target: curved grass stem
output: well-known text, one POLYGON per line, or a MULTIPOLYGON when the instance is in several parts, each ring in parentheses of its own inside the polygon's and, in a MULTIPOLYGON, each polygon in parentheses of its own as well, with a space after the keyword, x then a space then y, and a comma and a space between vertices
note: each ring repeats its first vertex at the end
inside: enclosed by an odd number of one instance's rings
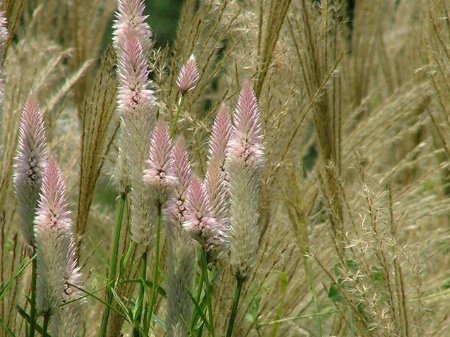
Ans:
POLYGON ((235 290, 233 301, 232 308, 228 325, 226 337, 231 337, 232 335, 233 330, 236 317, 237 313, 238 306, 242 289, 245 279, 241 277, 237 276, 236 275, 237 283, 235 290))
POLYGON ((116 278, 118 255, 119 247, 122 224, 127 195, 127 193, 121 193, 118 214, 115 229, 114 239, 110 264, 109 269, 109 274, 106 292, 106 305, 101 324, 100 333, 100 337, 106 336, 107 326, 109 318, 113 296, 112 289, 115 284, 116 278))

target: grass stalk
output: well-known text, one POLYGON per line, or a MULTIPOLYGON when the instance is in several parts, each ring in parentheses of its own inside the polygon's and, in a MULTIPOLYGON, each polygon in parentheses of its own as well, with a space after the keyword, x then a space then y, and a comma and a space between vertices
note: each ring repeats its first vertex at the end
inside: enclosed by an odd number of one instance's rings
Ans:
POLYGON ((172 139, 174 135, 176 130, 178 121, 180 116, 181 110, 184 100, 184 95, 181 95, 178 102, 176 114, 174 119, 173 120, 170 131, 170 136, 172 139))
POLYGON ((235 321, 237 314, 238 306, 242 289, 245 279, 241 277, 237 276, 236 275, 237 284, 235 288, 235 291, 233 301, 232 308, 228 325, 226 337, 231 337, 232 335, 233 330, 235 321))
POLYGON ((123 192, 120 197, 119 209, 115 229, 114 240, 113 245, 109 271, 109 275, 107 284, 106 295, 106 304, 105 309, 102 320, 100 331, 100 337, 106 336, 107 326, 109 318, 113 296, 112 289, 115 284, 117 268, 118 255, 121 231, 124 211, 126 203, 127 193, 123 192))
POLYGON ((36 295, 37 273, 37 260, 35 256, 32 260, 32 269, 31 290, 31 308, 30 315, 31 319, 30 324, 30 332, 29 337, 33 337, 35 336, 36 324, 36 295))
POLYGON ((203 282, 205 286, 205 296, 207 304, 208 316, 209 323, 208 326, 210 333, 211 336, 214 337, 214 332, 213 315, 212 306, 211 289, 211 285, 209 281, 208 269, 207 264, 207 254, 206 247, 204 246, 202 247, 201 260, 202 276, 203 282))
POLYGON ((50 318, 50 313, 47 312, 44 316, 43 327, 42 336, 45 337, 49 337, 48 333, 48 329, 50 318))
POLYGON ((147 313, 149 317, 146 317, 146 322, 144 332, 145 330, 145 336, 147 336, 151 325, 151 321, 156 300, 158 285, 159 269, 160 247, 161 226, 162 214, 162 206, 160 202, 158 205, 158 211, 156 229, 156 238, 155 247, 154 264, 153 277, 152 290, 150 302, 149 309, 147 313))
POLYGON ((133 337, 141 337, 140 330, 140 325, 142 314, 143 306, 145 291, 145 285, 147 265, 147 250, 142 254, 141 265, 140 284, 139 291, 136 303, 136 308, 133 323, 133 337))

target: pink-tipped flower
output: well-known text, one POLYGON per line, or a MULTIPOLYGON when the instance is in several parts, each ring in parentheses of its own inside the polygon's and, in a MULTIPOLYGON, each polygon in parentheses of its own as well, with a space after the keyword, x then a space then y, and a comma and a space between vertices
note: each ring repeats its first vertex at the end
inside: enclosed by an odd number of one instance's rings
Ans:
POLYGON ((149 159, 147 162, 147 169, 144 170, 144 180, 152 189, 156 193, 161 204, 165 202, 177 184, 177 178, 173 172, 173 160, 172 143, 167 129, 163 122, 160 120, 157 124, 153 132, 150 147, 149 159))
POLYGON ((175 142, 173 153, 173 171, 175 176, 177 177, 178 183, 175 188, 173 198, 172 198, 168 207, 169 219, 172 225, 170 228, 180 231, 185 220, 186 210, 186 196, 191 180, 191 169, 188 155, 183 137, 179 136, 175 142))
POLYGON ((67 208, 65 189, 65 185, 59 168, 55 160, 49 159, 44 174, 42 186, 41 197, 35 221, 35 243, 37 254, 37 311, 42 314, 46 313, 53 314, 61 303, 63 294, 68 261, 67 258, 72 238, 70 214, 67 208))
POLYGON ((218 161, 221 169, 223 170, 226 156, 226 152, 228 143, 230 139, 232 129, 230 117, 228 110, 225 104, 222 103, 221 107, 218 112, 216 117, 212 128, 211 135, 209 143, 209 161, 218 161))
POLYGON ((205 186, 209 196, 213 216, 216 218, 219 224, 222 231, 227 232, 228 230, 227 219, 228 198, 227 183, 225 179, 225 174, 220 167, 218 161, 212 161, 208 166, 205 178, 205 186))
POLYGON ((187 62, 182 68, 180 72, 177 80, 177 84, 182 95, 186 94, 194 89, 197 83, 199 78, 199 74, 197 64, 194 55, 191 55, 187 62))
POLYGON ((124 44, 122 56, 119 61, 119 111, 122 116, 131 116, 149 113, 154 103, 154 93, 151 89, 148 79, 149 72, 147 68, 147 61, 141 44, 137 36, 133 34, 129 34, 124 44))
POLYGON ((262 139, 263 139, 261 127, 259 119, 258 105, 255 93, 249 81, 245 81, 242 89, 239 95, 238 101, 234 115, 234 125, 229 143, 227 156, 229 161, 240 161, 244 162, 246 166, 252 166, 256 168, 261 168, 264 162, 262 139))
POLYGON ((218 233, 218 225, 216 219, 213 217, 209 199, 207 192, 204 186, 198 178, 193 178, 189 187, 187 197, 187 207, 186 220, 183 225, 183 228, 195 239, 200 242, 200 244, 205 245, 208 240, 218 233))
POLYGON ((64 277, 65 281, 62 296, 62 302, 63 306, 59 308, 56 315, 52 319, 52 332, 54 336, 77 336, 80 329, 80 319, 82 306, 85 301, 83 299, 83 293, 80 289, 81 285, 81 276, 80 269, 77 265, 75 250, 76 248, 75 242, 72 240, 69 247, 67 259, 66 273, 64 277))
POLYGON ((21 223, 23 234, 27 243, 34 247, 33 236, 33 222, 37 206, 44 172, 47 160, 46 141, 43 119, 41 115, 37 98, 31 94, 27 100, 24 106, 19 129, 19 141, 18 152, 16 157, 14 177, 14 183, 18 201, 19 213, 21 216, 21 223))
POLYGON ((145 53, 147 52, 150 46, 151 38, 152 35, 150 27, 145 21, 148 18, 144 14, 145 5, 143 0, 118 0, 118 9, 116 13, 116 19, 112 29, 114 29, 113 36, 114 48, 118 51, 122 49, 129 34, 135 34, 143 48, 145 53))

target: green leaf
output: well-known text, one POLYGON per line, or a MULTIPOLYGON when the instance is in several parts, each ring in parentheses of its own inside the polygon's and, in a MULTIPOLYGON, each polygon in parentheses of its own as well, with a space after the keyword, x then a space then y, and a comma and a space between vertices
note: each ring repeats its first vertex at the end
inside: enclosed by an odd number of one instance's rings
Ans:
POLYGON ((328 292, 328 298, 334 302, 343 303, 344 303, 344 298, 340 292, 338 288, 335 284, 331 284, 330 288, 328 292))

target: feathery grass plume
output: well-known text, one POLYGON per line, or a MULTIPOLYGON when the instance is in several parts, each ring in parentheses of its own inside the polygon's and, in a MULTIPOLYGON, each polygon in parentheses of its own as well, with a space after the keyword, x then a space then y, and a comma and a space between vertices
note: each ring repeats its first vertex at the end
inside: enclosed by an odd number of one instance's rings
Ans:
POLYGON ((218 161, 220 167, 223 172, 224 169, 226 154, 227 147, 231 134, 232 127, 228 108, 223 102, 214 121, 209 142, 209 162, 218 161))
POLYGON ((259 180, 259 174, 264 162, 262 139, 262 132, 260 124, 257 100, 250 83, 246 80, 239 95, 234 115, 234 123, 231 138, 228 144, 226 169, 228 174, 228 181, 230 201, 229 209, 230 235, 231 264, 237 278, 246 280, 256 261, 260 230, 258 226, 259 180))
POLYGON ((188 155, 183 137, 179 136, 175 141, 173 153, 173 171, 178 180, 178 184, 175 188, 173 195, 168 204, 168 220, 167 224, 168 236, 168 249, 167 262, 168 266, 166 291, 167 297, 166 328, 168 337, 183 336, 188 335, 188 327, 186 326, 190 319, 192 311, 193 304, 188 292, 192 288, 194 268, 194 247, 192 243, 192 238, 184 231, 182 226, 185 219, 186 211, 186 196, 191 179, 191 169, 188 155))
POLYGON ((80 326, 81 311, 84 300, 82 299, 83 293, 80 289, 81 285, 81 274, 80 269, 77 264, 76 253, 75 254, 76 246, 75 242, 71 240, 67 256, 67 263, 66 272, 64 276, 65 281, 64 286, 64 290, 62 294, 62 302, 63 306, 59 308, 52 322, 52 328, 53 336, 68 337, 78 337, 80 326))
POLYGON ((114 31, 113 42, 115 49, 119 51, 124 46, 127 39, 127 35, 132 31, 137 35, 145 54, 148 51, 151 45, 151 40, 152 34, 150 26, 145 21, 148 16, 144 15, 145 3, 141 0, 118 0, 118 9, 116 13, 116 19, 113 27, 114 31))
POLYGON ((41 314, 52 315, 58 308, 61 303, 68 263, 67 259, 72 238, 70 212, 67 208, 65 186, 62 175, 57 163, 53 158, 49 158, 43 177, 42 188, 40 195, 41 197, 35 220, 35 242, 37 253, 37 290, 37 311, 41 314))
POLYGON ((149 73, 146 52, 150 44, 151 31, 149 26, 143 22, 146 18, 142 15, 144 6, 143 1, 131 0, 119 1, 119 8, 114 32, 116 49, 118 56, 119 90, 118 101, 118 108, 121 119, 122 132, 119 146, 122 154, 126 154, 126 161, 130 175, 130 180, 132 188, 131 197, 131 225, 132 239, 145 249, 151 244, 152 238, 153 220, 156 215, 156 208, 152 205, 151 198, 142 180, 142 173, 146 167, 145 161, 148 157, 148 151, 150 143, 150 138, 155 117, 152 111, 154 104, 154 96, 151 87, 151 82, 148 78, 149 73))
POLYGON ((182 68, 178 76, 177 80, 177 84, 182 95, 185 95, 194 89, 197 83, 199 78, 199 74, 197 65, 194 54, 192 54, 186 63, 182 68))
POLYGON ((193 177, 187 193, 186 208, 187 211, 185 221, 183 224, 183 228, 195 239, 203 246, 205 246, 207 241, 218 233, 218 225, 217 220, 213 217, 209 197, 205 187, 197 177, 193 177))
POLYGON ((173 171, 178 180, 178 183, 168 205, 168 220, 167 224, 168 234, 168 249, 167 262, 168 266, 166 291, 167 297, 166 328, 168 337, 185 336, 189 333, 186 325, 189 321, 192 311, 192 301, 187 290, 192 288, 194 268, 194 247, 192 243, 192 239, 187 232, 183 230, 183 224, 186 214, 186 196, 191 180, 191 169, 188 155, 183 137, 179 136, 175 141, 173 153, 173 171))
POLYGON ((40 112, 39 104, 36 97, 32 94, 30 94, 24 106, 19 131, 19 146, 15 164, 14 183, 18 201, 19 213, 21 217, 21 224, 24 237, 28 245, 34 246, 33 237, 33 222, 38 202, 42 181, 47 160, 46 139, 43 119, 40 112))
POLYGON ((168 130, 163 121, 159 120, 153 132, 150 146, 149 157, 151 157, 147 161, 147 167, 144 171, 143 181, 150 187, 150 192, 154 197, 156 196, 157 201, 161 206, 167 201, 176 185, 177 185, 177 178, 173 172, 173 149, 172 142, 170 138, 168 130))

